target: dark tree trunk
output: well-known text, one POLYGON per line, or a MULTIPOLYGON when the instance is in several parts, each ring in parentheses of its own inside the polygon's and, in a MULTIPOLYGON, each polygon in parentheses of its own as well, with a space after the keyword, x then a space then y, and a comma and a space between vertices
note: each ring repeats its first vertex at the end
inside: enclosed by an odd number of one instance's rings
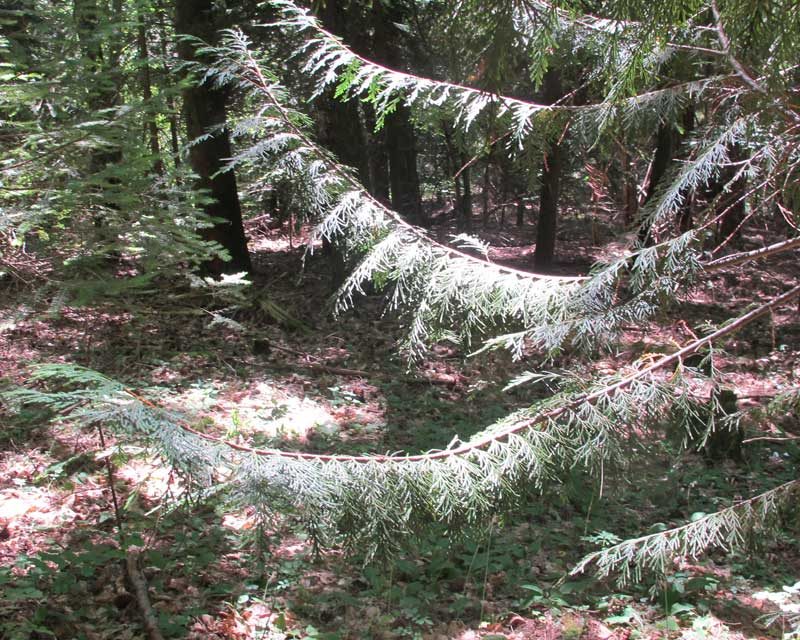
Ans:
POLYGON ((159 140, 159 131, 152 105, 152 98, 151 77, 147 37, 147 29, 144 16, 141 12, 138 18, 137 39, 140 69, 140 79, 142 96, 146 106, 145 117, 145 127, 149 145, 153 158, 153 171, 158 175, 164 175, 164 167, 161 155, 159 140))
MULTIPOLYGON (((718 199, 715 209, 716 215, 721 217, 719 221, 716 240, 717 244, 728 242, 741 234, 741 228, 746 216, 746 207, 744 195, 747 185, 747 180, 744 174, 737 175, 737 167, 727 167, 709 188, 709 200, 718 199)), ((743 159, 741 148, 735 144, 729 152, 729 158, 733 163, 743 159)))
MULTIPOLYGON (((555 253, 558 208, 561 186, 563 151, 561 147, 561 140, 555 140, 550 145, 543 160, 543 166, 541 178, 540 201, 536 243, 534 255, 534 264, 537 269, 546 269, 552 266, 555 253)), ((543 98, 546 103, 552 103, 559 99, 563 94, 559 70, 551 69, 545 75, 543 82, 543 98)))
POLYGON ((457 220, 460 219, 462 208, 462 196, 460 176, 456 176, 456 172, 458 171, 456 149, 454 144, 452 132, 449 127, 448 123, 443 123, 442 128, 442 132, 445 140, 446 154, 446 164, 449 175, 453 176, 453 192, 454 196, 453 207, 453 215, 457 220))
MULTIPOLYGON (((425 225, 430 223, 421 203, 420 185, 417 167, 416 135, 411 119, 411 111, 401 103, 394 112, 386 117, 385 124, 392 207, 414 223, 425 225)), ((402 45, 398 40, 399 31, 394 25, 403 21, 402 13, 396 2, 389 7, 388 3, 376 2, 373 6, 374 31, 373 54, 376 61, 399 70, 403 67, 399 54, 402 45)))
POLYGON ((630 153, 623 143, 619 143, 619 149, 618 162, 613 163, 609 175, 611 188, 614 193, 614 200, 623 208, 623 224, 625 228, 629 228, 635 220, 638 210, 638 195, 634 169, 630 153))
POLYGON ((376 122, 374 111, 371 105, 365 105, 364 116, 367 142, 367 160, 369 168, 369 188, 374 197, 388 206, 390 202, 389 160, 386 150, 386 135, 385 128, 375 132, 376 122))
POLYGON ((460 177, 462 185, 462 192, 460 200, 460 204, 458 226, 459 230, 466 231, 472 231, 473 204, 471 184, 471 168, 466 165, 467 160, 462 156, 462 167, 464 167, 461 171, 460 177))
MULTIPOLYGON (((194 172, 198 175, 197 188, 207 191, 212 201, 205 206, 206 213, 216 219, 214 225, 203 232, 204 239, 217 242, 226 250, 230 257, 229 262, 216 258, 204 267, 207 272, 214 275, 252 270, 244 231, 235 175, 232 171, 220 172, 226 159, 232 155, 229 137, 226 129, 217 129, 213 135, 191 147, 189 157, 194 172)), ((212 87, 208 82, 201 84, 193 84, 183 91, 186 128, 189 139, 193 140, 208 133, 211 129, 226 125, 226 91, 212 87)), ((212 0, 176 0, 175 28, 177 34, 188 34, 213 43, 220 28, 212 0)), ((178 44, 178 55, 185 61, 201 61, 193 44, 181 40, 178 44)))
POLYGON ((488 225, 490 214, 490 197, 491 175, 491 154, 484 169, 482 191, 481 195, 482 205, 482 224, 485 229, 488 225))
MULTIPOLYGON (((652 163, 644 190, 645 194, 643 204, 647 204, 654 196, 676 154, 680 142, 678 132, 673 123, 665 123, 660 125, 657 134, 656 147, 652 163)), ((654 242, 652 235, 651 222, 648 218, 641 222, 638 232, 639 243, 645 246, 651 246, 654 242)))
POLYGON ((319 101, 318 106, 320 116, 317 128, 320 143, 335 154, 338 160, 344 164, 355 169, 361 183, 368 186, 370 174, 368 158, 364 151, 366 144, 364 132, 360 118, 357 104, 353 102, 342 102, 330 96, 325 96, 319 101))
MULTIPOLYGON (((332 90, 318 100, 319 117, 317 121, 317 136, 321 144, 334 153, 339 161, 355 169, 359 179, 373 193, 369 157, 364 151, 366 144, 366 138, 357 103, 353 101, 344 102, 334 97, 332 90)), ((364 43, 359 40, 366 31, 354 29, 346 8, 341 2, 328 2, 322 7, 320 17, 325 28, 335 34, 346 39, 356 50, 363 49, 364 43), (351 32, 357 32, 356 38, 351 38, 351 32)), ((324 239, 323 244, 323 252, 329 263, 332 287, 338 287, 343 283, 346 276, 347 267, 344 255, 335 242, 324 239)))
MULTIPOLYGON (((693 216, 695 197, 694 190, 686 196, 677 214, 677 225, 680 232, 683 233, 689 231, 693 225, 693 216)), ((685 137, 695 128, 695 105, 692 103, 685 111, 683 117, 683 131, 681 138, 685 137)))
POLYGON ((417 224, 427 225, 428 221, 421 204, 421 198, 419 180, 417 168, 417 155, 415 145, 415 133, 410 118, 410 109, 400 104, 396 111, 386 118, 386 137, 388 156, 392 207, 406 217, 417 224))
POLYGON ((534 264, 537 269, 546 269, 552 266, 555 252, 558 210, 558 205, 560 194, 562 166, 562 150, 557 143, 552 145, 545 158, 545 166, 542 172, 539 214, 537 227, 536 246, 534 254, 534 264))
MULTIPOLYGON (((344 102, 334 97, 331 90, 318 104, 323 121, 318 124, 319 138, 320 142, 334 153, 341 162, 356 169, 361 182, 367 185, 369 178, 369 164, 364 150, 366 142, 357 102, 353 101, 344 102)), ((348 30, 348 15, 341 2, 326 2, 322 14, 323 26, 328 30, 347 39, 349 44, 357 49, 363 49, 363 44, 351 38, 352 24, 348 30)))

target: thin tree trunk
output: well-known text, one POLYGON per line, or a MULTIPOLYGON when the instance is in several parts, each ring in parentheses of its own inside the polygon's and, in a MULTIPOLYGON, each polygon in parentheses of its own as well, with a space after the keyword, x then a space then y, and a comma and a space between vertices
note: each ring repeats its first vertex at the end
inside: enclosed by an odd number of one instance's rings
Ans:
POLYGON ((638 211, 637 185, 634 175, 630 152, 620 143, 621 150, 619 160, 620 174, 616 182, 622 182, 621 191, 621 197, 624 214, 623 223, 625 228, 629 228, 635 219, 638 211))
MULTIPOLYGON (((560 197, 563 154, 560 140, 556 140, 550 144, 549 148, 543 160, 543 166, 541 178, 540 201, 536 243, 534 254, 534 264, 537 269, 546 269, 552 266, 555 253, 559 197, 560 197)), ((560 72, 556 69, 551 69, 545 75, 543 82, 543 98, 546 103, 552 103, 559 99, 563 93, 561 83, 560 72)))
POLYGON ((147 39, 147 31, 144 17, 141 13, 138 18, 137 41, 139 51, 140 77, 142 96, 146 106, 145 116, 146 120, 145 126, 154 163, 153 170, 158 175, 164 175, 164 167, 159 144, 159 132, 152 103, 152 97, 151 77, 147 39))
POLYGON ((367 157, 369 177, 369 186, 371 194, 382 203, 390 205, 390 198, 389 162, 386 150, 385 128, 375 132, 376 120, 373 107, 369 105, 365 105, 363 110, 367 143, 367 157))
POLYGON ((491 167, 491 156, 488 157, 486 166, 484 170, 482 192, 481 196, 482 198, 482 224, 485 229, 488 225, 490 215, 489 210, 491 175, 490 171, 491 167))
POLYGON ((460 230, 471 231, 472 227, 473 205, 471 182, 471 168, 465 165, 469 159, 462 155, 461 159, 463 168, 460 176, 462 184, 462 190, 458 226, 460 230))
MULTIPOLYGON (((416 135, 411 119, 410 109, 403 104, 399 104, 394 112, 386 117, 385 124, 392 207, 414 223, 424 225, 429 224, 428 216, 422 206, 419 176, 417 166, 416 135)), ((398 38, 399 32, 395 24, 403 21, 403 13, 398 4, 375 2, 372 13, 374 30, 373 49, 374 59, 378 62, 399 70, 403 67, 403 62, 398 54, 402 46, 398 38)))
MULTIPOLYGON (((244 231, 235 175, 231 170, 220 173, 226 159, 232 156, 228 131, 223 128, 226 122, 226 109, 227 95, 224 91, 206 82, 191 85, 183 91, 185 119, 188 137, 193 141, 215 129, 215 133, 190 148, 190 161, 194 172, 198 175, 197 188, 207 191, 212 201, 205 206, 205 212, 216 220, 213 226, 203 231, 203 239, 216 242, 224 248, 231 258, 227 262, 217 257, 204 266, 205 271, 213 275, 218 275, 252 270, 244 231)), ((175 33, 191 35, 213 44, 220 27, 213 0, 176 0, 175 33)), ((201 61, 193 44, 179 40, 178 51, 181 59, 193 62, 201 61)))
MULTIPOLYGON (((176 168, 181 166, 179 125, 176 107, 172 93, 168 91, 166 94, 166 102, 169 113, 168 117, 170 136, 170 146, 174 164, 176 168)), ((170 78, 172 74, 166 62, 169 58, 167 46, 167 36, 165 32, 164 25, 167 19, 162 16, 159 32, 161 49, 161 53, 163 64, 163 73, 166 78, 170 78)))
MULTIPOLYGON (((647 204, 654 196, 675 155, 680 142, 677 130, 672 123, 663 123, 658 127, 656 147, 647 182, 644 188, 645 194, 643 204, 647 204)), ((645 246, 651 246, 654 242, 650 220, 643 220, 638 231, 638 238, 640 243, 645 246)))
MULTIPOLYGON (((741 234, 741 228, 746 215, 746 200, 742 197, 746 190, 747 180, 744 174, 737 175, 736 167, 725 168, 712 188, 713 197, 718 197, 724 192, 728 192, 720 198, 716 207, 717 215, 722 215, 718 228, 717 243, 730 241, 741 234)), ((743 156, 741 148, 735 144, 729 153, 730 160, 734 162, 741 160, 743 156)))
POLYGON ((558 210, 558 205, 560 194, 562 166, 562 151, 559 144, 553 144, 545 157, 545 166, 542 172, 539 214, 537 227, 536 246, 534 254, 534 264, 537 269, 546 269, 552 266, 555 252, 558 210))
POLYGON ((458 220, 462 210, 462 197, 460 176, 455 176, 458 169, 457 165, 456 152, 451 130, 449 128, 448 124, 444 123, 442 127, 442 131, 445 139, 445 143, 447 154, 447 169, 450 176, 453 176, 453 188, 454 192, 453 213, 454 217, 458 220))

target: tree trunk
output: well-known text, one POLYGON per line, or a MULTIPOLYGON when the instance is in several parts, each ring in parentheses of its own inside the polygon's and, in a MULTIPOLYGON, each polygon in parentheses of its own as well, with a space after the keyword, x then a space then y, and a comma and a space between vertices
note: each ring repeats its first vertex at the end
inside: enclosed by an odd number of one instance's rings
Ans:
POLYGON ((461 172, 462 192, 460 200, 458 227, 460 231, 472 231, 472 226, 473 206, 471 184, 471 168, 466 165, 467 159, 462 156, 462 167, 464 167, 461 172))
MULTIPOLYGON (((741 234, 741 228, 746 216, 746 204, 743 196, 747 186, 747 180, 744 174, 737 175, 738 168, 734 167, 726 167, 710 188, 712 198, 720 198, 715 208, 716 216, 721 216, 716 239, 717 244, 727 242, 735 238, 741 234)), ((729 152, 729 158, 733 163, 744 159, 740 146, 735 144, 729 152)))
POLYGON ((388 156, 392 207, 410 220, 417 224, 425 225, 429 223, 422 207, 418 172, 417 167, 417 155, 415 145, 415 133, 410 118, 410 110, 405 105, 398 105, 397 110, 386 119, 386 136, 388 156))
MULTIPOLYGON (((421 204, 420 184, 417 167, 416 134, 411 119, 410 109, 403 104, 399 104, 394 113, 387 116, 385 121, 387 153, 388 157, 392 207, 401 214, 416 224, 427 225, 429 220, 421 204)), ((403 66, 399 53, 401 46, 398 37, 399 31, 394 25, 403 21, 403 16, 396 3, 390 6, 381 2, 375 2, 373 6, 374 35, 373 52, 375 61, 400 71, 403 66)))
MULTIPOLYGON (((178 119, 172 92, 167 90, 166 95, 166 102, 169 114, 168 118, 170 135, 170 144, 174 165, 176 168, 181 166, 180 148, 179 139, 179 126, 178 119)), ((167 17, 161 14, 161 10, 159 10, 159 39, 161 47, 162 69, 165 78, 171 79, 172 73, 166 62, 170 58, 167 46, 167 37, 164 26, 167 17)))
POLYGON ((484 170, 481 198, 482 202, 482 225, 484 229, 488 226, 490 214, 490 208, 489 210, 490 200, 491 172, 491 153, 487 160, 484 170))
MULTIPOLYGON (((232 155, 228 131, 217 129, 213 135, 191 147, 189 157, 193 170, 199 176, 195 187, 207 191, 212 201, 204 207, 207 214, 215 219, 214 225, 203 232, 203 239, 219 243, 230 256, 230 260, 214 259, 203 267, 211 276, 252 270, 243 224, 235 176, 232 171, 220 172, 224 165, 224 161, 232 155)), ((200 84, 195 83, 183 90, 184 110, 187 133, 190 141, 207 134, 211 129, 225 125, 227 96, 225 91, 214 87, 208 82, 200 84)), ((191 35, 213 44, 220 27, 212 0, 176 0, 175 33, 191 35)), ((201 61, 193 44, 181 40, 177 46, 180 59, 193 62, 201 61)))
POLYGON ((376 122, 374 111, 371 105, 364 105, 364 118, 367 142, 367 161, 369 169, 369 186, 371 194, 377 199, 388 206, 390 202, 389 160, 386 150, 386 135, 385 128, 375 132, 376 122))
MULTIPOLYGON (((120 15, 109 15, 104 7, 100 6, 96 0, 74 0, 73 15, 82 53, 87 59, 85 80, 88 90, 87 106, 91 112, 112 110, 118 103, 121 80, 119 69, 111 66, 110 60, 115 54, 107 54, 108 47, 103 48, 105 43, 100 37, 100 24, 120 19, 120 15)), ((122 150, 111 135, 102 147, 94 147, 89 153, 88 173, 93 177, 94 186, 90 189, 95 197, 92 215, 97 247, 112 244, 116 241, 115 233, 109 229, 106 212, 119 209, 119 179, 109 168, 122 162, 122 150)), ((113 259, 117 254, 112 251, 106 256, 113 259)), ((113 132, 113 124, 106 131, 113 132)), ((113 8, 119 8, 116 1, 113 8)))
POLYGON ((142 95, 145 106, 145 127, 150 149, 153 156, 153 170, 156 175, 164 175, 164 166, 161 156, 159 140, 159 131, 152 105, 152 97, 151 78, 147 37, 147 30, 144 15, 140 13, 138 17, 137 39, 140 69, 140 79, 142 95))
POLYGON ((557 227, 558 205, 560 194, 562 166, 562 151, 558 143, 552 145, 545 157, 545 166, 542 172, 539 214, 537 227, 536 246, 534 254, 534 264, 537 269, 546 269, 551 267, 554 259, 557 227))
MULTIPOLYGON (((695 189, 692 192, 686 195, 682 204, 677 213, 677 225, 680 233, 684 233, 690 230, 693 225, 693 219, 695 196, 695 189)), ((695 106, 693 101, 688 108, 684 111, 683 118, 683 131, 680 138, 684 138, 695 128, 695 106)))
MULTIPOLYGON (((675 155, 680 142, 677 129, 672 123, 664 123, 659 126, 657 134, 656 147, 648 178, 644 190, 645 194, 643 204, 650 202, 654 196, 675 155)), ((655 243, 652 235, 651 222, 648 218, 641 222, 638 232, 639 243, 645 246, 651 246, 655 243)))
POLYGON ((628 229, 635 220, 638 210, 638 203, 637 184, 635 178, 635 174, 630 152, 623 144, 619 142, 620 152, 617 163, 613 164, 612 168, 619 168, 611 173, 611 184, 615 191, 615 200, 623 206, 623 226, 628 229))
MULTIPOLYGON (((336 98, 332 89, 318 101, 317 136, 321 144, 334 153, 338 160, 355 169, 361 183, 367 185, 368 191, 372 192, 369 156, 364 153, 366 137, 356 101, 343 102, 336 98)), ((345 39, 356 49, 362 49, 364 45, 359 40, 365 32, 354 29, 346 8, 340 2, 327 2, 321 9, 321 19, 324 27, 329 31, 345 39), (354 39, 349 37, 353 30, 359 34, 354 39)), ((343 283, 346 276, 347 267, 344 254, 337 245, 335 239, 332 243, 326 239, 323 243, 323 252, 329 263, 332 287, 337 288, 343 283)))
MULTIPOLYGON (((543 166, 541 178, 540 201, 536 243, 534 255, 534 264, 537 269, 546 269, 552 266, 555 253, 558 209, 558 204, 560 195, 563 158, 563 152, 560 140, 556 140, 551 143, 543 161, 543 166)), ((543 98, 546 103, 553 103, 561 97, 562 93, 561 80, 559 70, 551 69, 545 74, 543 82, 543 98)))

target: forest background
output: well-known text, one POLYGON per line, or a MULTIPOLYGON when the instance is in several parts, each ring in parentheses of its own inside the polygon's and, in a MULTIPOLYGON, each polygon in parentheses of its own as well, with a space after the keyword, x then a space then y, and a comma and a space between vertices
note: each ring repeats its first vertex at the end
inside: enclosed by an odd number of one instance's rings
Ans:
POLYGON ((798 217, 800 9, 790 0, 723 1, 356 0, 302 5, 286 0, 249 4, 203 0, 9 0, 0 10, 0 363, 0 596, 0 637, 460 638, 799 637, 798 531, 799 349, 798 217))

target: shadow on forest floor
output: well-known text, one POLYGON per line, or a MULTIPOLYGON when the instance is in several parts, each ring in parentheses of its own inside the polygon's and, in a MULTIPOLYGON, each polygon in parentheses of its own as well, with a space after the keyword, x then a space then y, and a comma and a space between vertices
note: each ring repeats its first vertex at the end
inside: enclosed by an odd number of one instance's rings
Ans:
MULTIPOLYGON (((184 495, 179 477, 140 449, 127 445, 113 453, 117 489, 129 542, 146 548, 143 566, 165 635, 198 638, 545 638, 712 637, 738 639, 769 634, 757 620, 767 611, 751 594, 766 587, 778 588, 800 574, 796 541, 783 539, 751 556, 712 556, 695 566, 675 566, 651 599, 645 586, 623 588, 581 577, 560 581, 581 556, 595 547, 588 534, 637 535, 655 523, 670 525, 781 481, 792 469, 770 448, 753 447, 744 466, 709 467, 695 454, 677 454, 668 442, 653 442, 655 455, 643 461, 631 483, 625 470, 607 469, 601 502, 598 483, 573 470, 555 491, 527 498, 510 514, 500 514, 466 539, 451 539, 443 528, 424 535, 394 561, 363 566, 335 546, 317 559, 304 523, 290 515, 259 523, 251 510, 228 511, 217 498, 184 495)), ((95 368, 192 415, 193 425, 246 442, 314 451, 415 451, 446 447, 455 434, 464 439, 525 402, 524 392, 503 393, 498 385, 536 363, 515 363, 499 352, 468 359, 457 346, 436 346, 425 360, 410 367, 396 353, 403 328, 382 313, 384 302, 376 295, 360 299, 353 311, 333 320, 320 303, 332 292, 323 255, 307 257, 301 285, 296 284, 304 250, 289 248, 286 238, 274 231, 257 242, 251 304, 229 316, 242 328, 211 324, 213 317, 190 297, 89 307, 64 307, 54 314, 23 289, 0 298, 0 368, 7 383, 25 384, 30 363, 64 361, 95 368), (298 322, 276 322, 275 307, 298 322)), ((0 637, 139 638, 138 621, 122 577, 119 541, 99 435, 31 410, 15 415, 0 405, 0 592, 0 637)), ((695 321, 728 317, 729 310, 749 303, 755 286, 765 296, 799 277, 793 264, 785 260, 755 283, 725 273, 681 303, 680 314, 625 334, 618 350, 592 365, 605 372, 641 354, 669 350, 687 339, 695 321)), ((795 384, 800 375, 799 320, 791 310, 774 314, 732 341, 716 365, 731 376, 743 403, 755 403, 795 384), (780 375, 764 377, 758 358, 768 358, 780 375)), ((522 267, 530 247, 506 245, 496 256, 522 267)), ((587 252, 562 269, 584 269, 592 260, 587 252)))

